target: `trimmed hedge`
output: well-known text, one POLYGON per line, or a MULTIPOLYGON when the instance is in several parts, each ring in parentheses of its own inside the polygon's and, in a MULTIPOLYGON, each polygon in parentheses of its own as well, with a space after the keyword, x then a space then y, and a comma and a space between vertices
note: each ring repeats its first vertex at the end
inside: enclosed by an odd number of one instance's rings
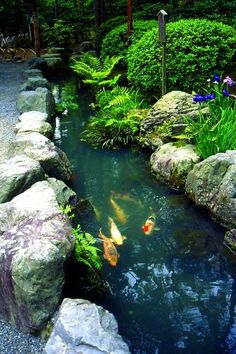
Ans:
MULTIPOLYGON (((103 58, 107 56, 123 56, 123 63, 127 63, 127 52, 128 48, 127 43, 127 23, 120 25, 115 28, 106 35, 102 43, 101 52, 101 57, 103 58)), ((157 26, 157 21, 153 20, 138 20, 134 22, 133 29, 133 33, 131 37, 131 43, 135 43, 142 37, 144 33, 157 26)))
MULTIPOLYGON (((231 65, 236 52, 236 30, 230 26, 218 22, 201 19, 192 19, 188 20, 182 20, 167 24, 167 90, 180 89, 186 91, 198 90, 203 87, 203 83, 217 71, 222 70, 231 65)), ((133 86, 144 92, 156 94, 160 93, 161 83, 161 68, 162 48, 158 40, 157 29, 155 28, 148 32, 137 42, 132 45, 128 51, 128 78, 133 86)))

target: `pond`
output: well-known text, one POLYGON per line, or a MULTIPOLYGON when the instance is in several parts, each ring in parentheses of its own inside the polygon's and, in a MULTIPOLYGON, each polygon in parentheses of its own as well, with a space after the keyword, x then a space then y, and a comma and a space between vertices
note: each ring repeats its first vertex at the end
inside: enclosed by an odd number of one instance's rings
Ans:
MULTIPOLYGON (((100 227, 105 235, 109 236, 108 217, 112 217, 121 233, 126 236, 123 245, 117 247, 120 257, 116 267, 111 267, 104 258, 102 276, 105 285, 103 293, 95 291, 87 297, 112 312, 118 321, 119 332, 128 344, 132 353, 144 354, 169 353, 236 353, 236 315, 235 306, 236 298, 235 263, 223 246, 223 237, 225 229, 211 221, 206 212, 196 207, 182 194, 170 189, 165 185, 153 179, 149 170, 148 156, 136 147, 115 151, 95 150, 85 143, 80 141, 80 133, 84 130, 88 117, 93 113, 89 105, 91 99, 87 92, 79 91, 79 109, 58 120, 56 129, 55 142, 65 151, 73 166, 73 187, 81 198, 86 198, 91 202, 96 211, 97 218, 85 216, 80 219, 82 228, 97 237, 100 227), (148 236, 144 234, 142 227, 150 215, 156 215, 156 229, 148 236), (122 224, 118 217, 112 199, 123 211, 127 220, 122 224)), ((79 281, 74 277, 73 288, 68 289, 66 296, 84 296, 79 287, 79 281)), ((64 89, 74 92, 75 84, 63 82, 59 85, 54 86, 54 93, 64 89)))

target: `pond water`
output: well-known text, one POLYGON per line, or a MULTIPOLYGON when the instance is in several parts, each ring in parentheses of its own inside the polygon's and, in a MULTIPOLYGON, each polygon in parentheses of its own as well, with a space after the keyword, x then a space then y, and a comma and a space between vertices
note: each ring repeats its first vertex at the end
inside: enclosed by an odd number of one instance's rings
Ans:
MULTIPOLYGON (((88 117, 93 113, 89 107, 90 99, 86 92, 80 92, 78 98, 80 107, 78 111, 71 113, 57 121, 55 141, 66 153, 73 166, 73 187, 80 197, 88 199, 96 209, 97 218, 85 216, 81 218, 80 223, 83 229, 97 236, 100 227, 105 235, 109 236, 108 217, 112 217, 121 232, 126 238, 122 246, 117 247, 120 257, 116 267, 111 267, 105 259, 102 274, 105 286, 103 292, 94 292, 89 298, 113 313, 118 321, 119 331, 128 344, 132 353, 144 354, 171 353, 215 353, 236 353, 236 311, 235 307, 236 297, 235 264, 223 245, 224 229, 210 220, 206 212, 196 207, 181 194, 154 180, 149 171, 148 156, 136 148, 113 151, 95 150, 85 143, 80 142, 80 133, 84 130, 88 117), (147 236, 143 233, 142 226, 151 214, 156 214, 156 226, 160 229, 147 236), (116 214, 111 204, 111 196, 127 216, 127 221, 124 225, 116 218, 116 214)), ((85 296, 80 292, 79 281, 74 277, 72 290, 67 292, 67 296, 85 296)), ((72 91, 76 88, 71 84, 62 83, 54 88, 54 92, 59 92, 64 86, 67 91, 72 91)))

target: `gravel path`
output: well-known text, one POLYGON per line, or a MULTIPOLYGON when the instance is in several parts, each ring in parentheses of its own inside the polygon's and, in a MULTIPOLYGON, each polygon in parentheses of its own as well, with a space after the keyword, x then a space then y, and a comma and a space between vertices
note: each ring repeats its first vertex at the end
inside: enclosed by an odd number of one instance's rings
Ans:
POLYGON ((4 62, 0 60, 0 161, 2 161, 6 155, 7 148, 14 135, 13 131, 14 127, 17 122, 19 114, 16 107, 16 100, 19 89, 23 82, 23 72, 25 68, 25 64, 9 63, 4 62))
MULTIPOLYGON (((6 158, 7 149, 11 141, 14 137, 14 127, 18 120, 19 114, 16 107, 16 100, 19 89, 22 84, 24 79, 22 74, 25 69, 25 64, 10 63, 0 62, 0 162, 6 158)), ((0 320, 0 354, 40 354, 43 352, 43 348, 45 344, 39 337, 24 334, 20 332, 12 325, 4 321, 0 320)))

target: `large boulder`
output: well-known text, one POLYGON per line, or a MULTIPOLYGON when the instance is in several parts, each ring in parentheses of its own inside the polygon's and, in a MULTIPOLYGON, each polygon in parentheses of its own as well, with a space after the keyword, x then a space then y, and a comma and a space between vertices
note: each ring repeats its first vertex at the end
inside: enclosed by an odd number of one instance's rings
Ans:
POLYGON ((37 121, 35 120, 42 122, 47 122, 49 119, 48 115, 45 113, 44 113, 37 111, 27 111, 29 112, 22 113, 19 117, 19 121, 26 124, 30 123, 32 120, 37 121))
POLYGON ((25 83, 22 86, 20 90, 21 91, 28 91, 35 90, 40 87, 44 87, 49 89, 49 84, 48 80, 42 77, 36 76, 34 77, 29 77, 25 83))
POLYGON ((8 202, 17 195, 21 193, 30 187, 36 182, 45 179, 43 170, 38 162, 24 155, 17 155, 10 159, 6 160, 0 164, 0 183, 1 187, 0 192, 0 203, 8 202))
POLYGON ((225 153, 219 153, 209 157, 203 161, 195 165, 192 171, 188 174, 185 187, 187 195, 198 205, 207 208, 215 219, 222 224, 231 227, 236 227, 236 198, 235 200, 236 192, 236 150, 232 151, 228 151, 225 153))
POLYGON ((76 354, 82 353, 87 354, 129 354, 130 352, 127 345, 118 333, 118 328, 117 323, 113 315, 101 307, 82 299, 70 299, 66 298, 61 305, 53 331, 45 347, 45 354, 61 354, 65 353, 76 354))
POLYGON ((24 75, 26 78, 26 79, 34 77, 41 77, 42 79, 43 74, 42 76, 42 71, 38 69, 29 69, 24 71, 24 75))
POLYGON ((35 90, 27 91, 23 91, 19 93, 17 100, 17 107, 18 109, 21 113, 31 111, 38 111, 44 113, 46 113, 49 117, 55 114, 55 103, 53 95, 47 88, 44 88, 40 87, 35 90))
POLYGON ((49 177, 54 177, 62 180, 66 182, 70 180, 72 175, 70 163, 65 153, 47 138, 41 134, 34 132, 32 133, 27 133, 17 134, 16 138, 12 142, 10 149, 11 155, 24 154, 29 157, 39 162, 42 167, 49 177))
POLYGON ((200 157, 197 154, 193 145, 188 144, 183 146, 179 146, 173 143, 168 143, 163 145, 152 154, 150 160, 152 170, 156 178, 163 181, 172 187, 179 189, 183 189, 185 184, 186 177, 195 164, 200 161, 200 157))
POLYGON ((62 181, 55 178, 48 178, 47 181, 50 185, 54 192, 55 193, 58 204, 62 207, 64 207, 69 204, 69 205, 73 205, 73 206, 77 204, 77 194, 62 181))
MULTIPOLYGON (((186 127, 186 116, 196 119, 199 112, 199 108, 198 104, 194 103, 192 95, 181 91, 173 91, 168 93, 158 100, 150 110, 148 113, 146 118, 141 122, 140 132, 142 139, 141 143, 145 146, 150 146, 152 149, 152 141, 157 138, 161 138, 166 142, 172 140, 174 135, 178 135, 183 133, 186 127)), ((205 112, 206 108, 202 111, 205 112)))
POLYGON ((74 247, 74 240, 72 234, 72 229, 68 217, 61 212, 58 205, 55 194, 53 190, 46 181, 42 181, 35 184, 29 189, 16 197, 7 203, 0 204, 0 313, 3 318, 12 322, 23 332, 34 332, 42 329, 46 322, 56 309, 61 299, 64 282, 64 266, 74 247))
POLYGON ((14 132, 17 134, 33 132, 37 132, 45 136, 50 139, 53 137, 53 129, 51 125, 47 122, 41 121, 42 120, 33 119, 29 120, 23 119, 22 121, 15 125, 14 132))

